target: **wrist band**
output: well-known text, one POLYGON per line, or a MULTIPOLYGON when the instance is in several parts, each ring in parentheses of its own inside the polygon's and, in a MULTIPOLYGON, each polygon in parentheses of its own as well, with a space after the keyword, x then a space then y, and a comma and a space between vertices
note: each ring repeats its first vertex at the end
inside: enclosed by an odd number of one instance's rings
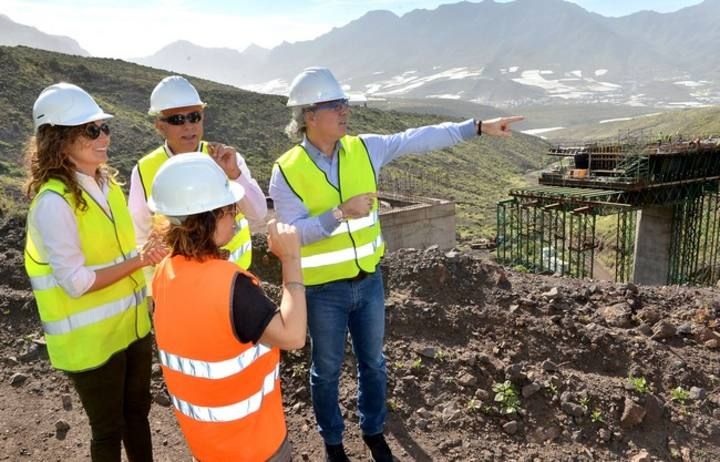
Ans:
POLYGON ((287 281, 289 282, 284 282, 283 285, 286 289, 290 290, 293 288, 298 288, 304 290, 305 290, 305 286, 302 282, 294 281, 287 281))

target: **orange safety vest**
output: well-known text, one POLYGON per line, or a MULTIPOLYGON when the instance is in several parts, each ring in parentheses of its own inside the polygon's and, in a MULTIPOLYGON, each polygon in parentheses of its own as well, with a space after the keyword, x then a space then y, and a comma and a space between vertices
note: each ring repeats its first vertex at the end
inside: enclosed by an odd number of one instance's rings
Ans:
POLYGON ((164 378, 174 406, 175 413, 193 456, 202 462, 225 461, 265 461, 275 454, 283 442, 287 433, 279 382, 279 350, 259 344, 241 343, 234 334, 231 312, 232 283, 236 273, 241 272, 251 277, 254 283, 258 284, 257 278, 228 261, 215 259, 199 262, 180 255, 165 259, 158 267, 153 282, 153 292, 155 300, 154 327, 164 378))

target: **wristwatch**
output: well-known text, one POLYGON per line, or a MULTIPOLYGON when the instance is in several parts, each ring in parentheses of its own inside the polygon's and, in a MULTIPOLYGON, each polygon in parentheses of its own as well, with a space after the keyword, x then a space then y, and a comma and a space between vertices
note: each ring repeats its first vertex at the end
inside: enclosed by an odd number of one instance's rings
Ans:
POLYGON ((333 217, 339 222, 340 222, 344 221, 345 217, 343 211, 339 208, 341 207, 336 207, 332 209, 332 211, 333 217))

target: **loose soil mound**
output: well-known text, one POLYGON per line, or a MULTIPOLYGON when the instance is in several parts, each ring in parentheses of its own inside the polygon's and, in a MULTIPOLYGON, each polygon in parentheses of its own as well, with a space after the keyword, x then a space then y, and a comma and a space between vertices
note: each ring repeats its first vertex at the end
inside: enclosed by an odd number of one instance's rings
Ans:
MULTIPOLYGON (((504 461, 569 461, 644 460, 720 461, 720 360, 718 324, 720 315, 720 294, 717 290, 676 287, 645 287, 514 273, 497 266, 487 257, 457 251, 404 250, 388 255, 382 265, 387 291, 388 438, 399 460, 504 461)), ((36 310, 22 266, 22 226, 8 222, 0 231, 7 245, 0 255, 0 413, 0 460, 88 460, 89 427, 78 399, 63 374, 49 368, 36 310)), ((322 443, 315 430, 307 380, 308 350, 283 355, 282 380, 290 435, 298 460, 322 460, 322 443)), ((170 409, 159 368, 155 363, 152 390, 156 400, 150 415, 157 461, 187 460, 189 456, 170 409)), ((359 436, 353 359, 349 347, 339 396, 347 423, 346 444, 353 460, 370 460, 359 436)), ((254 266, 271 297, 279 295, 277 261, 263 250, 264 241, 259 237, 254 266)))

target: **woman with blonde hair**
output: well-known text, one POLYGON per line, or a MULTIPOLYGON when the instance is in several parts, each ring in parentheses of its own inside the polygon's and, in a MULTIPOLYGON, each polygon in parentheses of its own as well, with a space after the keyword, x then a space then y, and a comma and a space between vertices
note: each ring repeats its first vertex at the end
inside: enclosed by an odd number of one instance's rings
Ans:
POLYGON ((87 92, 72 84, 60 83, 44 88, 33 106, 34 134, 26 148, 28 167, 27 193, 32 199, 28 215, 28 228, 25 252, 25 265, 37 304, 52 366, 67 373, 79 395, 89 419, 92 433, 91 456, 93 461, 121 461, 121 440, 130 462, 152 460, 151 436, 147 417, 151 403, 149 390, 152 352, 145 282, 141 268, 158 262, 167 254, 161 242, 153 238, 138 252, 135 246, 134 230, 123 193, 111 169, 106 166, 111 127, 105 122, 113 116, 104 112, 87 92))
POLYGON ((270 250, 282 260, 283 294, 279 308, 266 297, 256 277, 227 260, 227 251, 221 248, 235 235, 237 205, 244 195, 243 186, 230 180, 211 157, 201 153, 189 153, 168 159, 159 170, 153 184, 149 205, 153 212, 166 216, 169 222, 165 239, 171 253, 157 268, 152 284, 155 303, 154 319, 155 333, 164 377, 175 408, 175 413, 193 456, 201 462, 226 461, 290 461, 291 453, 283 410, 279 378, 279 349, 299 349, 305 345, 307 320, 304 287, 301 281, 300 242, 294 227, 272 221, 268 224, 270 250))

